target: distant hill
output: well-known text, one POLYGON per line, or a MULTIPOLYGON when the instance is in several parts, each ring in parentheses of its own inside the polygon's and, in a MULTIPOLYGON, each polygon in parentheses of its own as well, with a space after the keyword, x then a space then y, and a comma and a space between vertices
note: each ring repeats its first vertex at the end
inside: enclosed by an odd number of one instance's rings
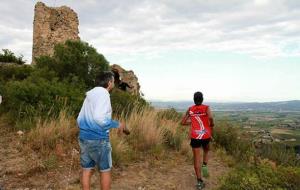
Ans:
MULTIPOLYGON (((300 112, 300 100, 294 100, 292 101, 268 102, 258 103, 259 102, 243 103, 244 102, 229 103, 206 102, 205 103, 210 105, 213 111, 252 111, 273 112, 300 112)), ((185 111, 189 106, 193 105, 193 101, 169 101, 165 102, 161 101, 153 101, 152 100, 151 105, 157 108, 163 109, 168 108, 173 108, 177 110, 178 111, 185 111)))

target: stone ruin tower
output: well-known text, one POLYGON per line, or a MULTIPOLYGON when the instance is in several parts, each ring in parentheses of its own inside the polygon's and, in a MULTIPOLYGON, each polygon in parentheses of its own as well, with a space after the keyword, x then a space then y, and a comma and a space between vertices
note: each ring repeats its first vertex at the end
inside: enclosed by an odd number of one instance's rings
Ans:
POLYGON ((70 8, 66 6, 56 7, 47 7, 43 2, 38 2, 35 6, 34 14, 33 31, 33 40, 32 59, 32 63, 35 64, 34 58, 43 55, 53 55, 54 50, 53 49, 56 44, 65 42, 67 40, 80 40, 79 35, 78 37, 79 32, 78 27, 79 23, 77 14, 70 8))

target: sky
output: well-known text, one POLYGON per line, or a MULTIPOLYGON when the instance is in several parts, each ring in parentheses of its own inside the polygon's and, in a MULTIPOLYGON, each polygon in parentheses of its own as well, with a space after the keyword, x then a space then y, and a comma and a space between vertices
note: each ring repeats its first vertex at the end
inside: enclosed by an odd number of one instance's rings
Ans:
MULTIPOLYGON (((300 0, 161 0, 45 0, 46 5, 51 6, 67 5, 77 12, 79 19, 79 26, 80 38, 96 48, 98 52, 103 54, 111 64, 117 64, 128 70, 133 70, 138 77, 142 92, 147 100, 177 101, 184 100, 192 100, 193 93, 197 91, 203 92, 205 100, 210 101, 225 102, 229 101, 258 102, 294 100, 300 100, 300 0)), ((0 12, 2 16, 0 20, 0 49, 10 49, 18 55, 23 54, 27 63, 31 63, 33 21, 35 1, 27 0, 1 0, 0 12)))

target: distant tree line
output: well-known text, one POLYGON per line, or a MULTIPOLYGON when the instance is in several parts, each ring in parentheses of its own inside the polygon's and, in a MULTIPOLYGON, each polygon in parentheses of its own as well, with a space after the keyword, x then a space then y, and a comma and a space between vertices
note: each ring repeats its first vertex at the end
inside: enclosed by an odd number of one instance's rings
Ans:
POLYGON ((7 49, 2 49, 3 53, 0 53, 0 62, 9 63, 15 63, 21 65, 25 63, 25 61, 23 59, 23 55, 17 56, 19 57, 15 56, 15 54, 13 52, 7 49))

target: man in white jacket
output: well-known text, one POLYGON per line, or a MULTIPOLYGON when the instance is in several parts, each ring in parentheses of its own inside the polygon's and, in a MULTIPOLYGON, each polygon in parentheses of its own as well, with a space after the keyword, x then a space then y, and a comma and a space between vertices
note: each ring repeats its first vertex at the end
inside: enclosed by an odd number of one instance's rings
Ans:
POLYGON ((114 87, 114 76, 112 72, 104 72, 96 77, 96 87, 87 92, 80 112, 77 121, 80 130, 79 135, 79 143, 81 152, 80 155, 80 161, 82 169, 82 185, 84 190, 90 190, 90 180, 92 172, 91 169, 97 166, 100 173, 100 182, 101 190, 109 190, 111 185, 111 169, 112 165, 111 146, 109 139, 109 133, 111 128, 119 128, 122 132, 125 128, 125 124, 114 120, 112 120, 112 111, 109 91, 110 92, 114 87))

